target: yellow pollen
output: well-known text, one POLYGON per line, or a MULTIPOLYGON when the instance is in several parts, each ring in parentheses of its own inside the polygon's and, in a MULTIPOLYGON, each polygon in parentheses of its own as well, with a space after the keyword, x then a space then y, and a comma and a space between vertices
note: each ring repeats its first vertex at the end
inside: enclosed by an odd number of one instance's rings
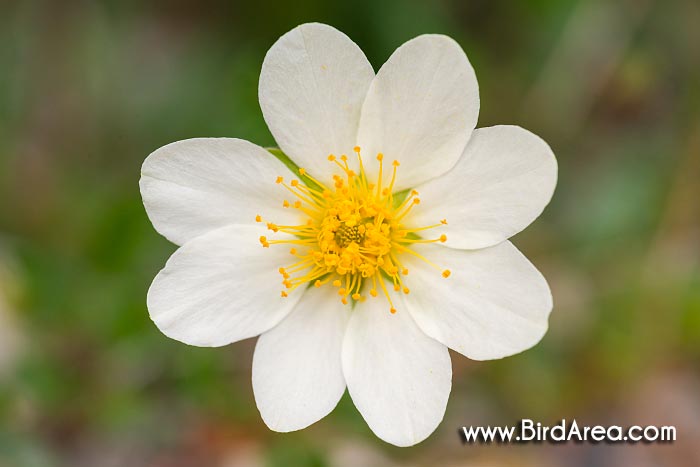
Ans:
POLYGON ((442 276, 445 278, 447 278, 451 275, 451 271, 449 270, 445 270, 442 272, 442 276))
MULTIPOLYGON (((288 252, 294 257, 289 264, 279 268, 285 290, 281 292, 282 297, 288 297, 288 291, 313 284, 316 289, 328 284, 336 288, 340 301, 346 305, 350 300, 363 303, 367 297, 363 291, 367 290, 370 297, 377 298, 381 294, 386 298, 390 313, 397 313, 390 296, 395 293, 409 294, 408 269, 402 263, 411 256, 420 259, 440 273, 441 269, 413 249, 414 244, 425 243, 446 242, 446 234, 424 237, 425 231, 441 227, 447 223, 446 219, 436 220, 434 224, 416 228, 407 226, 406 220, 420 202, 417 191, 412 190, 407 197, 396 200, 394 190, 400 165, 399 160, 393 160, 388 171, 384 164, 384 155, 380 152, 376 156, 379 166, 377 179, 370 181, 364 166, 360 146, 353 147, 358 164, 352 165, 344 153, 338 158, 330 153, 327 158, 338 171, 326 184, 309 175, 304 167, 298 169, 298 174, 311 182, 308 186, 293 178, 288 185, 280 175, 275 181, 288 193, 292 193, 295 199, 282 201, 285 208, 293 206, 301 217, 298 225, 283 225, 265 221, 269 231, 287 233, 286 239, 272 239, 262 236, 258 239, 264 248, 280 244, 294 245, 288 252)), ((263 217, 257 214, 255 222, 263 222, 263 217)), ((442 277, 448 277, 451 271, 443 270, 442 277)))

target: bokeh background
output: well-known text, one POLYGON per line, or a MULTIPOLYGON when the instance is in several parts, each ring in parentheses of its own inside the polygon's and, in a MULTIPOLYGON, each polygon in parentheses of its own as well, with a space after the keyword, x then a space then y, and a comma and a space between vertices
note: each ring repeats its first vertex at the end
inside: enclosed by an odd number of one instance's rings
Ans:
POLYGON ((4 1, 0 1, 0 466, 369 466, 420 465, 477 466, 696 466, 700 464, 700 6, 696 0, 376 1, 330 2, 326 0, 206 1, 4 1), (513 240, 550 281, 555 301, 548 334, 536 348, 501 361, 474 362, 453 354, 454 385, 444 422, 428 440, 414 448, 393 448, 373 436, 346 395, 332 415, 302 432, 281 435, 267 430, 255 407, 249 378, 254 339, 217 349, 192 348, 165 338, 149 320, 144 299, 151 280, 175 248, 155 232, 145 215, 138 188, 140 165, 149 152, 171 141, 200 136, 237 136, 265 145, 274 144, 257 104, 257 78, 266 49, 284 32, 307 20, 327 22, 349 34, 377 69, 399 44, 426 32, 450 34, 463 46, 478 74, 482 103, 479 126, 515 123, 542 135, 556 151, 560 169, 556 196, 539 220, 513 240), (460 426, 510 424, 525 416, 549 425, 567 417, 589 424, 676 425, 679 440, 672 444, 598 444, 462 445, 456 431, 460 426))

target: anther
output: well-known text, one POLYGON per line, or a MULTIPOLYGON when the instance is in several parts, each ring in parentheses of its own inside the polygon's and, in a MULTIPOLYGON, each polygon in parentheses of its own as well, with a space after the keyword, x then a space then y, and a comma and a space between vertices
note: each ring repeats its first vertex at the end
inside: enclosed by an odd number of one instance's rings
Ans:
POLYGON ((262 217, 260 215, 256 215, 255 220, 257 222, 262 222, 262 217))
POLYGON ((390 307, 390 312, 391 314, 395 314, 397 311, 396 309, 392 307, 391 309, 390 307))
POLYGON ((442 276, 445 278, 447 278, 451 275, 451 271, 446 269, 442 272, 442 276))
POLYGON ((304 176, 306 174, 306 170, 304 168, 300 168, 298 169, 300 176, 304 176))
POLYGON ((446 242, 447 238, 448 237, 444 234, 442 234, 439 239, 442 243, 446 242))
POLYGON ((284 179, 282 176, 278 176, 276 179, 276 183, 279 184, 283 183, 284 179))
POLYGON ((361 149, 359 146, 355 146, 353 149, 354 152, 359 153, 360 153, 361 149))
POLYGON ((383 157, 383 153, 378 153, 376 157, 376 158, 378 161, 382 161, 384 156, 383 157))
POLYGON ((281 291, 281 297, 284 298, 288 297, 288 296, 287 292, 283 291, 281 291))
POLYGON ((298 186, 299 185, 299 181, 297 179, 293 179, 291 182, 291 186, 294 187, 298 186))

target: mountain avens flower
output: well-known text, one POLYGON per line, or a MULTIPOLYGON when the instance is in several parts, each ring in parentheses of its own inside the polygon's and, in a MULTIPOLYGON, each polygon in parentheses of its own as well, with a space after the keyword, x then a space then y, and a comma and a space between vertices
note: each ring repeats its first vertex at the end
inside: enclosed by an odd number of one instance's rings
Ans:
POLYGON ((193 346, 220 346, 259 335, 253 359, 252 382, 257 405, 267 426, 283 432, 305 428, 331 412, 347 388, 356 406, 376 436, 400 447, 423 441, 442 421, 451 387, 451 364, 448 348, 476 360, 496 359, 518 353, 536 344, 546 332, 552 301, 547 283, 535 268, 507 239, 529 225, 550 201, 556 182, 557 163, 548 145, 536 135, 513 125, 475 129, 479 107, 478 84, 466 55, 455 41, 443 35, 422 35, 400 46, 376 74, 357 44, 335 29, 323 24, 304 24, 281 36, 263 59, 258 95, 265 119, 281 151, 267 150, 243 140, 230 138, 195 138, 172 143, 155 151, 144 161, 140 186, 146 210, 156 230, 180 246, 154 280, 146 299, 151 318, 165 335, 193 346))

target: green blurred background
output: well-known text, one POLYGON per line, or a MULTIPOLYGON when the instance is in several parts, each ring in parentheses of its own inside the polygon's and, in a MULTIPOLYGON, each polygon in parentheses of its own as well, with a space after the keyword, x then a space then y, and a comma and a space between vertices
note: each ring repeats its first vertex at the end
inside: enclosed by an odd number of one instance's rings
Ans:
POLYGON ((215 1, 151 3, 136 1, 8 1, 0 1, 0 466, 382 466, 405 465, 498 466, 698 466, 700 462, 700 6, 698 0, 464 1, 215 1), (200 136, 234 136, 273 145, 257 103, 257 78, 266 49, 284 32, 307 20, 330 23, 354 38, 377 69, 399 44, 426 32, 450 34, 464 47, 478 75, 482 106, 478 126, 515 123, 538 133, 552 145, 559 162, 559 183, 553 201, 538 221, 513 239, 550 281, 555 303, 548 334, 536 348, 501 361, 474 362, 453 354, 454 385, 444 422, 428 440, 414 448, 396 449, 374 438, 347 396, 330 416, 302 432, 281 435, 268 430, 258 416, 249 381, 254 339, 215 350, 189 347, 165 338, 149 320, 144 299, 151 280, 175 248, 155 232, 145 215, 138 188, 140 165, 149 152, 171 141, 200 136), (551 444, 463 446, 456 432, 459 426, 509 424, 525 416, 550 425, 565 417, 591 424, 677 425, 679 441, 664 445, 551 444))

